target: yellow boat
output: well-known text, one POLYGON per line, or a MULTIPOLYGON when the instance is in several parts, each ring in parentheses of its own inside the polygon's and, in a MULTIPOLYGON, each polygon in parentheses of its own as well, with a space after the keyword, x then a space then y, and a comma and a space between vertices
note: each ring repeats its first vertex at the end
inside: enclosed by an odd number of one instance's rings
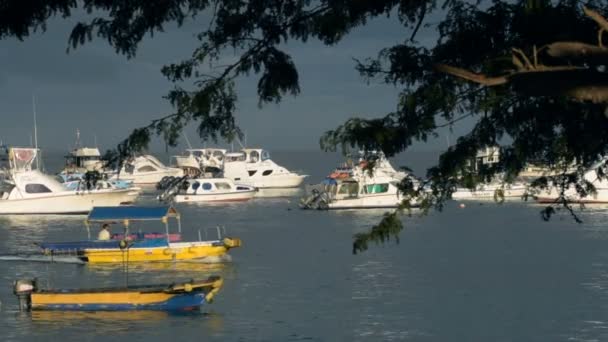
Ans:
POLYGON ((207 280, 186 282, 178 284, 167 284, 88 289, 38 289, 36 280, 19 280, 14 283, 14 293, 18 298, 21 311, 34 310, 69 310, 92 311, 141 310, 164 310, 171 311, 192 310, 210 302, 223 285, 223 280, 217 276, 211 276, 207 280))
POLYGON ((202 260, 208 262, 219 262, 227 260, 229 249, 241 246, 241 240, 237 238, 222 238, 218 236, 218 240, 182 242, 174 242, 170 237, 168 219, 173 218, 177 220, 179 234, 181 231, 180 214, 173 207, 94 207, 87 219, 87 227, 93 223, 100 223, 123 222, 125 227, 124 236, 132 237, 134 235, 129 233, 129 224, 134 221, 144 221, 159 220, 165 224, 166 233, 160 237, 99 241, 86 241, 51 243, 43 243, 39 245, 45 253, 53 255, 75 253, 80 260, 91 263, 127 263, 132 262, 202 260))

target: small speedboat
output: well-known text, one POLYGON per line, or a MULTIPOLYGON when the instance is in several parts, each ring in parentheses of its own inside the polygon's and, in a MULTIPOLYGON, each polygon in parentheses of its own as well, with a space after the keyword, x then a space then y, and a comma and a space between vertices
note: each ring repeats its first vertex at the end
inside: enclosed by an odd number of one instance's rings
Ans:
POLYGON ((197 260, 208 262, 220 262, 226 260, 228 250, 240 246, 242 242, 237 238, 221 237, 218 230, 218 236, 217 240, 181 241, 180 237, 169 232, 169 219, 173 217, 177 222, 178 230, 181 234, 181 224, 180 215, 173 207, 94 207, 86 221, 88 232, 90 224, 105 224, 117 222, 123 222, 125 226, 124 239, 96 240, 89 239, 80 241, 58 242, 45 242, 37 244, 44 254, 53 256, 60 255, 74 255, 82 261, 92 263, 110 263, 160 261, 197 260), (161 221, 165 226, 165 234, 153 233, 147 236, 143 233, 134 235, 129 231, 129 227, 136 222, 144 222, 148 224, 152 221, 161 221))
POLYGON ((210 303, 223 284, 223 280, 218 276, 212 276, 205 280, 168 284, 146 285, 138 285, 119 287, 80 289, 43 289, 39 288, 36 280, 24 279, 15 281, 13 290, 19 301, 20 310, 24 311, 35 310, 68 310, 91 311, 142 310, 184 311, 195 310, 205 303, 210 303))
POLYGON ((166 189, 164 193, 159 196, 159 200, 179 202, 230 202, 247 201, 255 196, 257 189, 251 186, 239 184, 235 184, 230 178, 197 178, 195 179, 185 179, 181 182, 172 185, 174 188, 166 189))

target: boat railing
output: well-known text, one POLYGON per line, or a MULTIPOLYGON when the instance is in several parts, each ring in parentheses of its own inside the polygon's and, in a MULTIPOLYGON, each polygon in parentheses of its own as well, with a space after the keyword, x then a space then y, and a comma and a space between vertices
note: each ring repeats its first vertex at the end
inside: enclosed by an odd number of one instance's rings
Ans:
MULTIPOLYGON (((219 225, 215 227, 217 234, 217 240, 222 240, 222 236, 226 236, 226 231, 225 226, 219 226, 219 225)), ((206 228, 202 228, 205 232, 205 241, 208 240, 208 230, 214 228, 210 227, 204 227, 206 228)), ((204 241, 202 238, 201 232, 201 228, 199 228, 198 231, 198 235, 199 241, 204 241)))

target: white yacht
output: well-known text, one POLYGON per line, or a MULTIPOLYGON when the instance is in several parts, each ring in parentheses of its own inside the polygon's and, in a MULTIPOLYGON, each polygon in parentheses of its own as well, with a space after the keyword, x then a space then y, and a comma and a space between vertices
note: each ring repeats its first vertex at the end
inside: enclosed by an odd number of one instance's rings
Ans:
MULTIPOLYGON (((367 163, 362 154, 359 164, 348 169, 343 167, 333 172, 322 184, 311 187, 308 191, 309 195, 301 199, 300 207, 306 209, 350 209, 395 208, 402 204, 406 198, 399 192, 398 185, 409 174, 397 171, 393 168, 383 154, 378 154, 375 158, 376 164, 371 174, 365 168, 367 163)), ((420 203, 415 199, 408 199, 410 206, 415 208, 420 203)), ((417 180, 412 178, 413 183, 417 184, 417 180)))
POLYGON ((278 165, 270 159, 268 151, 261 149, 244 149, 240 152, 232 153, 225 153, 223 172, 224 177, 232 179, 236 182, 260 188, 294 188, 301 185, 306 175, 301 175, 290 171, 283 167, 278 165))
POLYGON ((235 184, 231 179, 225 178, 198 178, 194 179, 186 179, 174 185, 173 189, 168 189, 158 198, 164 200, 173 199, 174 202, 230 202, 247 201, 254 197, 256 193, 256 188, 247 185, 235 184))
POLYGON ((84 189, 74 190, 68 190, 53 176, 47 175, 38 170, 35 162, 38 155, 38 150, 33 148, 11 148, 9 154, 10 171, 8 170, 10 177, 4 181, 0 190, 0 214, 65 214, 88 213, 95 206, 115 206, 132 203, 139 195, 138 189, 117 189, 104 183, 98 186, 94 183, 84 189))
POLYGON ((168 167, 153 156, 149 155, 142 155, 131 159, 126 162, 118 173, 113 175, 109 180, 113 180, 118 179, 132 182, 134 184, 157 184, 162 179, 166 177, 182 177, 184 174, 183 170, 179 168, 168 167))
MULTIPOLYGON (((353 209, 394 208, 398 207, 405 199, 400 193, 398 187, 399 181, 393 178, 385 176, 363 177, 356 177, 344 179, 335 179, 329 178, 324 181, 319 190, 319 185, 309 191, 310 195, 300 200, 300 207, 304 209, 353 209)), ((410 200, 410 206, 415 207, 419 204, 414 200, 410 200)))

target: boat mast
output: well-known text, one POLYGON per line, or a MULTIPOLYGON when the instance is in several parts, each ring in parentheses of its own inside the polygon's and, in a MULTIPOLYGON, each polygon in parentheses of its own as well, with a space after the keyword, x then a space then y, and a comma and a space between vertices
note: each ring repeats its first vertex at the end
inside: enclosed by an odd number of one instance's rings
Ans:
POLYGON ((33 111, 34 127, 34 144, 36 156, 36 168, 38 171, 39 167, 39 161, 38 150, 37 131, 36 108, 35 97, 33 94, 32 96, 33 111))

